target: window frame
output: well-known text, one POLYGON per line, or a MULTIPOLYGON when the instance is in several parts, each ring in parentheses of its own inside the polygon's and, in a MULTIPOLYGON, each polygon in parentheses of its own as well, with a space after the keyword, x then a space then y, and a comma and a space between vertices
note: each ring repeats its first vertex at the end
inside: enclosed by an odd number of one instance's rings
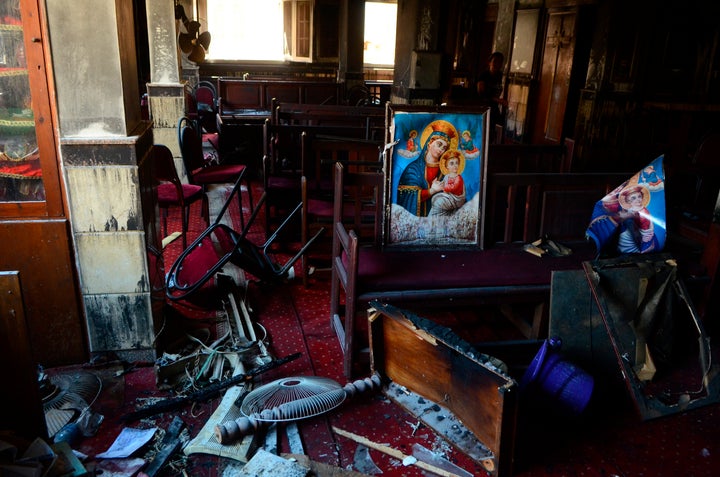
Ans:
POLYGON ((286 60, 291 61, 308 63, 312 63, 314 58, 314 14, 315 0, 283 0, 283 17, 284 53, 286 60), (290 21, 285 17, 290 9, 290 21), (299 51, 301 47, 304 51, 299 51))

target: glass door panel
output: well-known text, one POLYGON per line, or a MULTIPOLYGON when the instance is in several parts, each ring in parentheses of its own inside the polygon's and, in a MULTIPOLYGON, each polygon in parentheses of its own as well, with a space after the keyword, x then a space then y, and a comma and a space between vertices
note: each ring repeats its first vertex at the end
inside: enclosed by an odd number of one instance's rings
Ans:
POLYGON ((24 42, 23 29, 19 0, 4 0, 0 6, 0 202, 45 201, 45 191, 37 139, 24 42))

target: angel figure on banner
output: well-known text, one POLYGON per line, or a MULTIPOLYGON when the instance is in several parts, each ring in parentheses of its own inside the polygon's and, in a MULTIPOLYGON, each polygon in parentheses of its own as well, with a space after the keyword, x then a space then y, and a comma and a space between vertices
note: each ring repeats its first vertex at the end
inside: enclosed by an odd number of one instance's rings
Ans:
POLYGON ((459 143, 459 149, 463 152, 465 159, 474 159, 480 156, 480 151, 475 145, 472 137, 472 133, 468 130, 462 131, 461 137, 459 143))
POLYGON ((617 251, 621 253, 644 253, 660 251, 664 247, 666 226, 665 215, 664 176, 662 164, 663 156, 661 156, 596 203, 586 235, 595 241, 598 252, 602 251, 612 239, 617 239, 617 251))
POLYGON ((397 148, 397 152, 402 156, 409 159, 413 159, 418 157, 421 152, 418 146, 417 141, 417 136, 418 134, 416 130, 411 130, 408 134, 407 140, 405 142, 405 148, 397 148))

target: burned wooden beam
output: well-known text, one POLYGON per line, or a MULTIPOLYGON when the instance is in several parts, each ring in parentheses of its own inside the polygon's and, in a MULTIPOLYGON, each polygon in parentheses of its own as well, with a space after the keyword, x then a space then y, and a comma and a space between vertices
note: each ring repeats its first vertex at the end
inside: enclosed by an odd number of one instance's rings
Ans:
POLYGON ((190 402, 202 402, 213 398, 219 396, 221 392, 235 385, 252 380, 256 376, 270 370, 294 360, 302 354, 296 353, 270 362, 266 364, 253 369, 247 373, 241 374, 213 384, 184 396, 169 398, 125 415, 121 419, 124 421, 131 421, 176 409, 190 402))

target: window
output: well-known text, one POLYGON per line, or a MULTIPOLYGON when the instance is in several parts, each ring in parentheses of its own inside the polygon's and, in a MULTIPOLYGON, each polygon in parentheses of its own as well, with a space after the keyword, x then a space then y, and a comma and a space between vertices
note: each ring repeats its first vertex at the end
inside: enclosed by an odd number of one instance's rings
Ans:
POLYGON ((280 61, 284 60, 283 30, 283 17, 282 2, 278 0, 207 0, 207 28, 211 33, 212 39, 208 53, 207 59, 221 60, 257 60, 280 61))
POLYGON ((309 61, 312 56, 312 20, 313 0, 207 0, 207 23, 212 39, 206 59, 219 60, 275 61, 282 61, 287 59, 309 61))
MULTIPOLYGON (((336 18, 328 12, 329 5, 323 5, 315 0, 207 0, 207 29, 212 35, 211 45, 206 58, 212 60, 259 61, 310 61, 317 57, 332 58, 337 55, 331 46, 338 44, 338 39, 329 43, 327 37, 332 33, 338 34, 329 23, 329 18, 336 18), (321 33, 326 37, 312 39, 321 33)), ((368 65, 394 65, 397 2, 392 1, 367 1, 365 11, 364 63, 368 65)))
POLYGON ((363 63, 367 65, 394 65, 396 29, 397 3, 375 2, 368 1, 365 5, 364 53, 363 63))
POLYGON ((283 16, 284 26, 284 57, 297 61, 312 61, 312 18, 313 2, 310 0, 284 0, 283 16))

